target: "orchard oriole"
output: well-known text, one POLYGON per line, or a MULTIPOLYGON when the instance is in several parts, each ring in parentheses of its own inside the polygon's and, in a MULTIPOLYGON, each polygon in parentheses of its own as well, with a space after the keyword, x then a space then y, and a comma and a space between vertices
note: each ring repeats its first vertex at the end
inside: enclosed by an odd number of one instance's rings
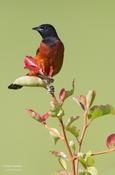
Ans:
MULTIPOLYGON (((59 72, 61 68, 63 63, 64 51, 64 46, 57 33, 55 27, 50 24, 43 24, 37 27, 34 27, 33 30, 37 31, 42 36, 42 40, 39 47, 36 52, 36 54, 34 58, 30 57, 27 56, 25 59, 25 64, 26 64, 25 67, 28 68, 27 64, 26 63, 28 63, 27 59, 29 59, 29 61, 30 61, 34 62, 32 63, 38 66, 38 69, 34 69, 29 67, 29 71, 30 70, 28 75, 31 76, 39 76, 43 78, 43 80, 45 76, 46 77, 50 76, 51 77, 55 75, 59 72)), ((12 84, 7 87, 10 89, 19 89, 23 86, 17 85, 12 84)))

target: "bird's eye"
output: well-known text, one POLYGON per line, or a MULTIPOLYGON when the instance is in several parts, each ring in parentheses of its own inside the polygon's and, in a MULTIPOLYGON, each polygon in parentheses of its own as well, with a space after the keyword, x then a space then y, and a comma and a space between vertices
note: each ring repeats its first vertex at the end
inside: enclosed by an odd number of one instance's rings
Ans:
POLYGON ((46 26, 44 26, 44 29, 47 30, 49 28, 46 26))
POLYGON ((41 27, 43 30, 47 30, 48 27, 46 26, 41 26, 41 27))
POLYGON ((48 27, 46 26, 41 26, 41 27, 43 30, 47 30, 48 27))

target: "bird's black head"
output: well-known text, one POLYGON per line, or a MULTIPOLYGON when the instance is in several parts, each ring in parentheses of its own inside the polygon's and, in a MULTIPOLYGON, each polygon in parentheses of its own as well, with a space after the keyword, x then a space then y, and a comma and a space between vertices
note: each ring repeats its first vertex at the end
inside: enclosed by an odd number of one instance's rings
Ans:
POLYGON ((32 29, 37 31, 38 32, 39 32, 42 37, 42 38, 51 37, 58 37, 56 30, 51 24, 43 24, 37 27, 32 28, 32 29))

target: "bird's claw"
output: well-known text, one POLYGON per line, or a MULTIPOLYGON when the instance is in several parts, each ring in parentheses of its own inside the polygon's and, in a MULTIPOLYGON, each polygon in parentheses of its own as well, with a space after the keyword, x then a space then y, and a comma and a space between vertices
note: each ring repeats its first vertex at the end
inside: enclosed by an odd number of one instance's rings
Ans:
POLYGON ((55 81, 54 80, 51 76, 47 76, 40 72, 39 71, 38 77, 40 78, 46 83, 48 92, 50 94, 54 94, 54 92, 55 90, 53 85, 51 84, 55 81))
POLYGON ((54 86, 52 84, 48 84, 47 87, 48 93, 50 94, 54 94, 55 90, 54 86))
POLYGON ((43 74, 41 74, 39 73, 38 77, 50 84, 51 83, 55 82, 54 81, 54 79, 50 77, 43 74))

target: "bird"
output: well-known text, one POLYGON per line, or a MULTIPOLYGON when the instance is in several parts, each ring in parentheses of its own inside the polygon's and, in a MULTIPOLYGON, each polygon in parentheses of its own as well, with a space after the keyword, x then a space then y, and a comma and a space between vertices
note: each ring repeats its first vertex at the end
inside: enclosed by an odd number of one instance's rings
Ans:
MULTIPOLYGON (((44 79, 47 79, 47 77, 52 77, 59 73, 63 64, 64 54, 64 45, 60 38, 59 37, 56 30, 54 26, 50 24, 42 24, 37 27, 35 27, 31 28, 35 31, 36 31, 41 35, 42 39, 41 41, 34 57, 28 56, 25 59, 25 65, 28 60, 33 62, 34 65, 38 65, 37 66, 36 72, 32 67, 30 68, 29 66, 29 73, 26 75, 31 76, 36 76, 40 77, 44 79)), ((19 89, 23 87, 24 86, 17 85, 12 83, 7 87, 10 89, 19 89)), ((25 67, 27 68, 27 64, 25 67)))

